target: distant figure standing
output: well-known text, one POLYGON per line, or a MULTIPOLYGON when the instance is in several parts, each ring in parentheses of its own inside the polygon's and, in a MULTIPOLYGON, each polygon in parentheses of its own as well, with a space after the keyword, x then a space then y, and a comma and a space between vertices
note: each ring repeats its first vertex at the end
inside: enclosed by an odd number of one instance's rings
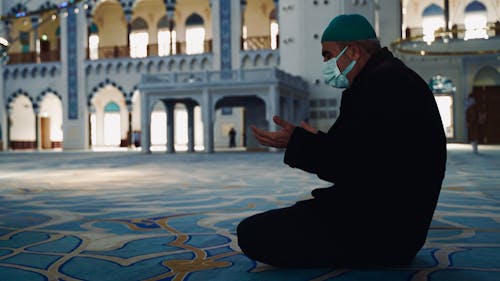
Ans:
POLYGON ((236 142, 235 138, 236 136, 236 132, 234 128, 231 128, 228 134, 229 134, 229 147, 236 147, 236 142))
POLYGON ((466 111, 466 119, 468 132, 469 140, 472 146, 472 149, 475 154, 478 154, 479 129, 479 120, 478 107, 475 96, 471 93, 468 98, 468 102, 469 104, 466 111))

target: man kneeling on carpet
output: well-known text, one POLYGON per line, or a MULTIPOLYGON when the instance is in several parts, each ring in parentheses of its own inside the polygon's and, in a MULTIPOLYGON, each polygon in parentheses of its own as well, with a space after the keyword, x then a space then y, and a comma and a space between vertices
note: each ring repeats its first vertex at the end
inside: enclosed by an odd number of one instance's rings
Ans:
POLYGON ((341 15, 332 20, 322 35, 323 75, 327 84, 337 88, 343 88, 339 117, 326 133, 318 131, 306 123, 296 126, 275 116, 273 121, 282 128, 273 133, 252 126, 255 137, 262 145, 285 149, 284 162, 293 168, 298 168, 317 175, 321 179, 333 183, 331 187, 312 190, 312 199, 301 201, 289 207, 267 211, 247 218, 238 225, 237 232, 239 246, 249 258, 271 265, 283 267, 366 267, 403 266, 411 263, 419 250, 423 247, 437 202, 445 172, 446 156, 446 139, 437 106, 433 95, 421 77, 392 55, 388 48, 382 48, 370 23, 361 15, 341 15))

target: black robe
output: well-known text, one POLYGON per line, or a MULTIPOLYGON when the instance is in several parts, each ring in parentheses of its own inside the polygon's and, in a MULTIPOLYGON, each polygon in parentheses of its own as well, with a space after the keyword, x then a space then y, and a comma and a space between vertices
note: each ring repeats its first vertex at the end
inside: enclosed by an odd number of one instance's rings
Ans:
POLYGON ((334 183, 332 187, 313 190, 313 199, 300 201, 291 206, 267 211, 244 219, 237 227, 238 243, 242 251, 250 258, 276 266, 301 267, 331 266, 338 267, 371 267, 408 265, 423 246, 436 205, 445 171, 446 159, 446 138, 434 97, 425 82, 385 48, 370 58, 349 89, 343 93, 339 117, 327 133, 320 132, 314 134, 298 127, 293 132, 285 153, 284 162, 289 165, 317 175, 322 179, 334 183))
POLYGON ((336 227, 352 229, 346 235, 366 241, 360 247, 371 247, 375 250, 401 249, 407 252, 416 253, 423 245, 434 212, 445 173, 446 159, 446 139, 442 123, 434 97, 429 87, 422 78, 384 48, 372 56, 348 89, 343 92, 339 117, 327 133, 320 132, 313 134, 299 127, 294 130, 286 150, 284 162, 290 166, 315 174, 320 178, 334 184, 331 188, 314 190, 312 195, 329 209, 324 215, 331 218, 336 227))

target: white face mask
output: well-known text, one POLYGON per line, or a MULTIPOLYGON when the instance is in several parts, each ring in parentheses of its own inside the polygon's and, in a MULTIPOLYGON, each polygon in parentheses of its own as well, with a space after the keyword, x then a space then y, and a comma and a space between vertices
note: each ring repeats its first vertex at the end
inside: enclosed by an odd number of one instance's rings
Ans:
POLYGON ((323 62, 322 69, 323 74, 325 81, 325 83, 333 87, 338 88, 349 88, 349 81, 346 76, 354 67, 356 63, 356 60, 353 60, 346 68, 343 72, 340 72, 337 63, 338 60, 343 54, 347 49, 347 45, 339 54, 337 57, 329 59, 328 61, 323 62))

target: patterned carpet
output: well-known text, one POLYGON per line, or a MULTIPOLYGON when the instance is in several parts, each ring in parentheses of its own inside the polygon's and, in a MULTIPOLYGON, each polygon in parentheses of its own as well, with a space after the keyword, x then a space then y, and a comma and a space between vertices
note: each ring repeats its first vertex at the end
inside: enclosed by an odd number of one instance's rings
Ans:
POLYGON ((298 200, 307 198, 313 188, 328 185, 313 176, 282 165, 282 153, 245 153, 183 154, 167 155, 160 153, 145 155, 135 152, 73 153, 0 153, 0 280, 236 280, 324 280, 347 281, 357 280, 412 281, 500 281, 500 147, 484 147, 479 155, 473 155, 467 146, 453 145, 449 149, 448 173, 426 244, 410 267, 401 269, 359 270, 329 268, 309 269, 280 269, 253 262, 239 252, 235 234, 235 227, 241 219, 257 212, 289 205, 298 200))

